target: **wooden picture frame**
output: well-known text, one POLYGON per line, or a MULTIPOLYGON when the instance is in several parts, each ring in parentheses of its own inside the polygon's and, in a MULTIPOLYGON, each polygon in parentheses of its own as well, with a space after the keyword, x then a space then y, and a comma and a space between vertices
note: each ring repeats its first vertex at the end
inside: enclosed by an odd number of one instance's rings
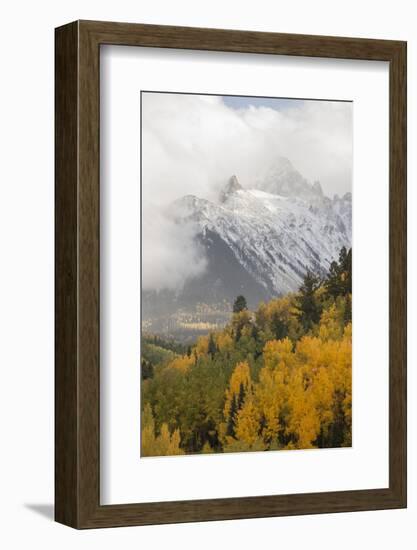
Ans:
POLYGON ((55 447, 55 520, 75 528, 92 528, 309 514, 402 508, 406 505, 406 42, 393 41, 148 25, 85 21, 77 21, 56 29, 56 143, 56 218, 55 447), (389 123, 389 206, 389 345, 389 488, 317 493, 115 505, 100 505, 99 490, 100 401, 99 308, 99 200, 99 66, 100 46, 105 44, 284 55, 364 60, 389 61, 390 108, 389 123))

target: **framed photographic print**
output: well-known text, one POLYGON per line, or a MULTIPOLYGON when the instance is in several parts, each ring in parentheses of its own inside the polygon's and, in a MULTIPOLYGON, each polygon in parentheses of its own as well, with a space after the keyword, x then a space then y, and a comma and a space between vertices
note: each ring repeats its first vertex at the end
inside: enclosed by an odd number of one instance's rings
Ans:
POLYGON ((406 46, 405 42, 99 22, 78 21, 56 29, 56 521, 78 528, 89 528, 397 508, 406 507, 406 46))

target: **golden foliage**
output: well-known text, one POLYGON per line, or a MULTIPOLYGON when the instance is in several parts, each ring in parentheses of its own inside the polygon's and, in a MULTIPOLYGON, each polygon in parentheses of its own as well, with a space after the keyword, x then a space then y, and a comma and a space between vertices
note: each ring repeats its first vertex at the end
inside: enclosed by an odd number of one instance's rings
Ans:
MULTIPOLYGON (((294 303, 294 295, 288 294, 286 296, 272 300, 266 304, 265 303, 261 303, 256 313, 256 321, 261 330, 268 332, 269 331, 280 322, 284 327, 285 325, 288 337, 292 340, 297 339, 301 331, 301 327, 298 318, 298 310, 294 303)), ((277 333, 269 335, 273 338, 277 338, 277 333)))
POLYGON ((142 417, 142 438, 141 442, 142 456, 162 456, 180 455, 185 453, 180 448, 180 433, 178 429, 174 430, 172 434, 170 434, 169 429, 166 423, 162 424, 159 436, 155 436, 155 424, 151 408, 148 402, 145 406, 142 417))
POLYGON ((233 349, 233 340, 230 334, 225 330, 225 331, 217 333, 216 336, 216 343, 218 347, 220 352, 228 351, 233 349))
POLYGON ((202 356, 207 355, 208 351, 209 336, 200 336, 197 340, 197 342, 194 349, 197 356, 198 357, 202 356))
POLYGON ((318 334, 322 341, 326 341, 330 339, 335 340, 339 340, 343 334, 343 320, 345 305, 343 301, 339 299, 338 301, 323 311, 318 329, 318 334))
POLYGON ((224 409, 224 414, 225 418, 228 418, 230 411, 231 403, 234 397, 238 398, 240 392, 242 387, 246 395, 252 391, 252 383, 249 364, 245 361, 237 364, 232 374, 229 382, 229 386, 226 391, 226 399, 224 409))
POLYGON ((246 309, 232 315, 230 324, 222 330, 200 337, 187 355, 178 355, 155 370, 156 381, 147 380, 143 387, 152 401, 155 419, 149 402, 145 405, 142 417, 142 456, 183 454, 183 450, 202 453, 256 451, 279 449, 301 449, 351 445, 352 405, 352 347, 351 294, 348 290, 342 295, 330 295, 323 286, 314 290, 318 314, 311 323, 303 325, 300 320, 299 294, 291 294, 261 304, 254 315, 246 309), (181 426, 182 442, 179 429, 169 430, 181 426))
POLYGON ((237 415, 235 433, 237 439, 251 446, 257 441, 259 433, 259 424, 260 418, 258 410, 255 406, 252 397, 249 397, 244 403, 237 415))
POLYGON ((195 360, 193 356, 190 356, 185 355, 177 357, 171 361, 168 365, 169 368, 177 369, 182 372, 185 373, 194 362, 195 360))

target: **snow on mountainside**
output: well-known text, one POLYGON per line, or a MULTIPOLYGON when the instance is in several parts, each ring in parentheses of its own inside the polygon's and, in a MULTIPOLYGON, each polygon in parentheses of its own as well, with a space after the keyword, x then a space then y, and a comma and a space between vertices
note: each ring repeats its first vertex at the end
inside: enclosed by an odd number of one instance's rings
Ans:
MULTIPOLYGON (((336 259, 342 246, 351 247, 351 195, 347 194, 342 198, 336 197, 332 200, 324 196, 319 182, 311 185, 285 160, 280 159, 278 170, 275 165, 264 180, 256 182, 256 188, 244 189, 233 175, 222 192, 218 204, 189 194, 175 202, 174 214, 179 223, 192 223, 198 228, 199 240, 208 253, 213 246, 218 247, 220 242, 229 250, 238 263, 258 287, 258 292, 268 297, 297 290, 307 269, 319 274, 327 272, 332 260, 336 259)), ((216 262, 216 257, 212 252, 210 260, 216 262)), ((217 272, 217 279, 222 279, 222 272, 217 272)), ((239 275, 236 281, 236 289, 239 290, 239 275)))
POLYGON ((206 270, 197 277, 189 278, 181 289, 173 290, 147 291, 142 293, 142 314, 145 328, 156 333, 164 333, 186 340, 189 329, 205 321, 220 327, 229 318, 231 304, 238 294, 244 294, 251 308, 255 308, 259 303, 298 289, 307 270, 320 274, 327 272, 331 262, 338 257, 341 247, 351 247, 351 220, 352 198, 350 193, 331 199, 325 196, 318 181, 312 185, 295 170, 287 159, 278 158, 275 164, 257 181, 247 189, 243 188, 236 176, 231 176, 215 202, 191 194, 177 200, 169 207, 169 214, 177 224, 189 224, 189 229, 195 236, 195 244, 206 259, 206 270))

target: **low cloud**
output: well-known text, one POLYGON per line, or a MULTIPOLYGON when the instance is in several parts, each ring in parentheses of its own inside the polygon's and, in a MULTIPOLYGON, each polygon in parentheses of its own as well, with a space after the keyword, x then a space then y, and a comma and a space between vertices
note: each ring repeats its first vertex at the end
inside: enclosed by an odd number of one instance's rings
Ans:
POLYGON ((191 224, 176 224, 169 215, 153 207, 148 215, 144 215, 142 257, 143 264, 142 269, 142 285, 145 290, 157 290, 168 289, 176 291, 180 290, 186 281, 204 273, 206 266, 206 261, 203 250, 199 247, 195 240, 196 230, 191 224))

